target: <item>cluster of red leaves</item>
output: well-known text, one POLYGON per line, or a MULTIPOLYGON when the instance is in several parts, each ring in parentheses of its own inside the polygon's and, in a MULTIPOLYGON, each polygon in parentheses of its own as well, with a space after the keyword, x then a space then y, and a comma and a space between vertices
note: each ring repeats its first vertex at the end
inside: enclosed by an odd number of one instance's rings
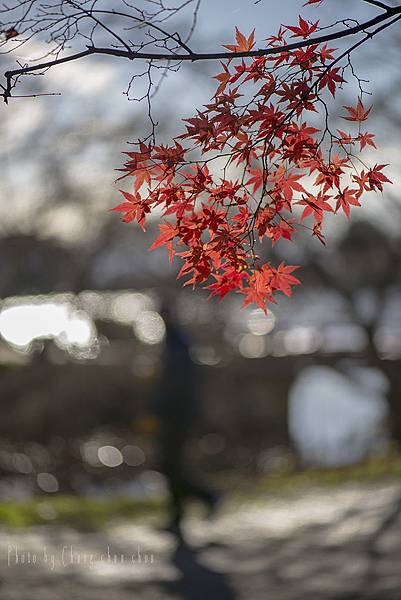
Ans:
MULTIPOLYGON (((167 146, 140 142, 136 151, 126 153, 129 157, 122 170, 123 176, 133 178, 132 192, 122 191, 126 201, 112 209, 123 213, 123 220, 129 222, 135 220, 144 228, 147 215, 156 209, 162 209, 163 219, 159 227, 161 233, 150 248, 165 246, 171 258, 177 254, 184 262, 178 277, 187 276, 186 284, 203 284, 222 299, 230 290, 244 295, 244 305, 254 302, 264 310, 277 291, 291 296, 291 287, 299 283, 292 273, 296 267, 282 264, 277 267, 260 259, 255 252, 255 243, 268 237, 272 245, 281 239, 291 240, 298 226, 309 227, 312 234, 323 241, 322 226, 325 213, 342 211, 349 217, 351 206, 359 206, 364 192, 382 189, 388 179, 382 172, 384 164, 368 168, 356 154, 375 144, 371 133, 360 131, 370 112, 359 97, 356 107, 346 107, 344 119, 357 125, 356 132, 319 130, 306 121, 305 115, 327 109, 324 99, 325 89, 334 97, 344 81, 342 71, 335 61, 335 48, 314 44, 307 47, 260 57, 230 59, 221 63, 222 70, 215 77, 219 85, 210 103, 191 118, 185 119, 186 131, 167 146)), ((277 47, 287 43, 286 36, 302 40, 310 37, 318 28, 318 21, 311 23, 299 17, 298 26, 281 26, 277 35, 267 39, 268 46, 277 47)), ((248 38, 237 29, 235 43, 224 46, 234 53, 250 51, 254 46, 254 32, 248 38)), ((309 0, 309 5, 319 0, 309 0)))

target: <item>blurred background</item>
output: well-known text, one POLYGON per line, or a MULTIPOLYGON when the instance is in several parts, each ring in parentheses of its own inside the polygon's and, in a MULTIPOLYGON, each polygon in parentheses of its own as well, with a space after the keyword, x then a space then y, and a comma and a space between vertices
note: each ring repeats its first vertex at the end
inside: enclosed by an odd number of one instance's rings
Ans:
MULTIPOLYGON (((98 578, 114 587, 115 598, 150 598, 235 597, 262 598, 267 580, 278 598, 302 598, 314 591, 322 598, 400 598, 399 547, 388 541, 378 570, 379 534, 393 535, 401 508, 399 477, 401 470, 401 221, 400 181, 401 83, 398 65, 401 36, 396 28, 361 48, 354 61, 359 75, 368 80, 374 106, 368 128, 375 133, 378 147, 371 162, 389 163, 388 174, 395 184, 382 195, 370 195, 363 207, 352 212, 350 222, 341 216, 328 220, 326 248, 302 234, 295 243, 265 249, 266 257, 299 265, 302 284, 291 299, 282 299, 266 314, 255 308, 240 309, 240 297, 208 302, 206 293, 184 289, 176 282, 177 264, 170 267, 163 251, 146 252, 156 234, 156 220, 144 232, 107 211, 119 201, 115 178, 128 142, 145 135, 149 125, 145 108, 123 94, 131 75, 131 65, 114 59, 92 59, 55 68, 29 84, 34 92, 62 92, 61 97, 19 98, 0 108, 0 182, 0 525, 4 534, 2 569, 6 598, 23 598, 17 563, 10 566, 8 546, 57 545, 68 527, 95 532, 93 545, 104 544, 106 530, 121 547, 138 539, 176 569, 156 575, 149 570, 122 573, 116 566, 98 578), (229 507, 214 531, 221 544, 206 567, 196 557, 173 554, 170 538, 157 537, 152 527, 132 530, 126 537, 109 524, 117 517, 130 528, 137 518, 163 517, 167 491, 158 453, 158 430, 150 408, 160 386, 166 330, 163 308, 167 300, 176 325, 186 334, 203 409, 187 451, 191 467, 226 497, 229 507), (291 574, 273 572, 268 557, 273 550, 283 565, 293 556, 328 543, 307 528, 337 527, 353 516, 357 520, 334 546, 348 549, 351 562, 361 551, 365 558, 339 582, 337 575, 348 564, 343 555, 326 571, 316 558, 313 572, 300 567, 291 574), (222 576, 246 559, 223 552, 233 522, 243 523, 235 538, 243 552, 258 542, 252 561, 237 587, 222 576), (298 550, 286 545, 295 530, 298 550), (253 533, 246 543, 244 530, 253 533)), ((256 25, 259 41, 297 17, 299 1, 277 4, 203 0, 192 44, 202 51, 231 41, 235 24, 246 34, 256 25)), ((213 92, 216 64, 184 65, 178 73, 169 73, 152 101, 161 139, 168 140, 180 131, 180 120, 208 101, 213 92)), ((92 570, 75 568, 74 598, 104 598, 92 570)), ((35 569, 31 598, 65 598, 65 588, 35 569)), ((332 23, 344 9, 347 17, 375 14, 371 7, 340 2, 318 12, 324 22, 332 23)), ((195 507, 188 534, 197 546, 210 539, 210 531, 201 528, 195 507)), ((339 113, 343 104, 352 104, 358 91, 352 80, 332 108, 339 113)), ((190 22, 190 10, 176 17, 176 27, 185 28, 190 22)), ((6 70, 8 58, 2 57, 1 69, 6 70)), ((86 535, 76 543, 88 543, 86 535)))

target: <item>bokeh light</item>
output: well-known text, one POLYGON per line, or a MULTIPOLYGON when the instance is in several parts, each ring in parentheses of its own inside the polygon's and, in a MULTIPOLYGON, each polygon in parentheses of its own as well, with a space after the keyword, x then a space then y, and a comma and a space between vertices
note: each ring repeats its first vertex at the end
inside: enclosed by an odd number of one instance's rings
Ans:
POLYGON ((144 451, 138 446, 132 445, 125 445, 122 450, 122 455, 125 463, 130 466, 139 466, 143 464, 146 459, 144 451))
POLYGON ((98 449, 98 457, 100 462, 105 466, 112 468, 120 466, 123 462, 123 456, 119 449, 113 446, 109 445, 105 445, 98 449))
POLYGON ((37 483, 39 488, 43 491, 47 493, 54 493, 59 490, 59 486, 57 478, 53 474, 45 472, 42 472, 37 475, 37 483))
POLYGON ((259 335, 250 334, 242 335, 239 341, 238 348, 241 355, 245 358, 253 359, 260 358, 267 356, 268 352, 268 348, 267 343, 264 337, 259 335))
POLYGON ((139 316, 134 325, 134 331, 137 338, 144 344, 153 345, 161 343, 165 337, 166 329, 164 321, 162 317, 158 312, 152 311, 145 311, 139 316))
POLYGON ((275 317, 273 313, 269 310, 266 315, 262 309, 255 309, 251 311, 248 317, 247 324, 250 332, 255 335, 265 335, 271 332, 275 325, 275 317))

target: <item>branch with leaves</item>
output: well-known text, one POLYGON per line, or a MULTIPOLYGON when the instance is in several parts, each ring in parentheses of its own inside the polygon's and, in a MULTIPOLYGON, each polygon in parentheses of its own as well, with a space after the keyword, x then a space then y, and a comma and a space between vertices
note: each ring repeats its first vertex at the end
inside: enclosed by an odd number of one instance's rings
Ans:
MULTIPOLYGON (((107 10, 98 7, 100 0, 95 0, 90 3, 86 0, 55 0, 49 3, 38 0, 15 0, 14 4, 8 5, 0 10, 0 24, 3 40, 0 45, 5 53, 15 52, 35 38, 45 41, 51 46, 44 59, 31 64, 25 64, 4 73, 6 83, 2 86, 4 99, 7 103, 20 76, 42 72, 54 67, 94 55, 104 55, 127 59, 131 61, 139 60, 153 62, 178 62, 231 59, 230 52, 214 52, 200 53, 192 50, 188 43, 193 32, 201 0, 188 0, 174 7, 166 7, 162 0, 148 1, 153 10, 145 10, 124 0, 117 1, 120 7, 107 10), (192 4, 194 12, 189 33, 184 40, 178 32, 169 32, 161 24, 192 4), (65 55, 66 50, 74 39, 84 40, 84 47, 78 52, 65 55), (107 47, 98 44, 98 31, 104 34, 100 39, 109 38, 115 43, 107 47), (144 30, 144 40, 134 42, 132 35, 144 30), (6 45, 10 39, 15 43, 11 49, 6 45), (155 51, 155 47, 164 49, 155 51)), ((328 34, 311 36, 301 35, 302 41, 291 42, 280 46, 237 50, 237 56, 243 58, 253 58, 273 55, 360 34, 365 34, 367 40, 373 36, 372 29, 381 23, 386 29, 401 13, 401 6, 390 6, 375 0, 361 0, 366 3, 380 8, 383 12, 368 20, 350 27, 345 19, 342 28, 328 34)), ((322 0, 312 0, 305 4, 321 4, 322 0)))
MULTIPOLYGON (((152 125, 151 135, 139 141, 120 171, 132 181, 129 191, 122 190, 124 201, 112 210, 122 213, 125 222, 137 221, 143 229, 149 213, 162 210, 160 233, 151 248, 166 246, 171 261, 176 255, 183 263, 179 276, 186 277, 186 284, 201 284, 221 298, 231 291, 244 295, 244 306, 254 302, 264 310, 279 291, 289 296, 298 280, 293 274, 295 266, 282 264, 275 266, 259 257, 258 246, 267 239, 273 245, 283 239, 291 241, 301 228, 324 242, 323 226, 325 214, 343 212, 349 219, 351 206, 360 206, 366 193, 383 190, 389 179, 383 172, 385 165, 367 163, 363 153, 376 147, 373 134, 363 128, 372 108, 366 106, 365 92, 352 64, 352 55, 360 46, 401 20, 401 6, 394 7, 375 0, 361 0, 379 9, 377 15, 362 23, 345 19, 328 28, 300 17, 295 25, 282 25, 277 33, 267 38, 262 48, 255 48, 255 31, 246 36, 237 28, 235 43, 225 45, 223 52, 197 53, 189 45, 201 1, 188 0, 168 10, 161 0, 148 0, 148 11, 124 0, 111 10, 103 9, 97 1, 57 0, 50 4, 31 0, 16 0, 16 5, 5 12, 22 8, 25 12, 18 22, 8 22, 3 29, 9 37, 5 42, 24 43, 23 25, 26 36, 47 33, 55 46, 44 60, 6 72, 3 96, 6 102, 11 99, 16 84, 21 77, 96 54, 146 62, 149 87, 145 96, 152 125), (168 69, 182 61, 220 60, 221 70, 215 77, 218 86, 209 104, 184 121, 185 131, 168 145, 158 144, 150 109, 152 71, 159 63, 168 69), (342 118, 352 126, 352 130, 332 129, 329 104, 344 86, 347 70, 359 85, 359 95, 353 106, 345 106, 342 118), (192 22, 186 35, 167 30, 165 21, 190 6, 193 10, 192 22), (85 40, 85 48, 73 54, 65 54, 69 42, 77 37, 85 40), (330 45, 332 41, 352 38, 351 45, 340 51, 330 45), (319 114, 324 127, 316 127, 319 114)), ((323 0, 309 0, 306 4, 320 6, 323 0)))

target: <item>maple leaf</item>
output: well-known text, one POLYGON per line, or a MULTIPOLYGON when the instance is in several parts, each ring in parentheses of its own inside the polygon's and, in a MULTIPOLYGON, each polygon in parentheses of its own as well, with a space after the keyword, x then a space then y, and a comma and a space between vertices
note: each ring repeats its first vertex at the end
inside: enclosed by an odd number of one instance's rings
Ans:
POLYGON ((254 270, 248 281, 249 285, 241 290, 241 291, 245 296, 242 306, 245 307, 252 303, 254 303, 266 313, 267 311, 266 303, 274 301, 273 298, 273 290, 270 284, 272 277, 271 266, 266 262, 260 269, 254 270))
POLYGON ((321 222, 322 220, 324 211, 330 212, 334 211, 331 206, 327 201, 332 197, 324 194, 320 191, 317 196, 309 195, 302 200, 297 202, 297 204, 305 206, 305 207, 301 216, 301 221, 307 217, 312 214, 317 222, 321 222))
POLYGON ((302 175, 297 175, 287 172, 283 166, 279 166, 274 174, 270 178, 269 176, 269 181, 275 182, 279 189, 283 192, 284 196, 287 201, 291 200, 293 196, 293 191, 306 192, 305 188, 297 181, 302 178, 302 175))
POLYGON ((293 32, 293 35, 290 37, 301 37, 307 39, 311 34, 311 33, 315 32, 318 26, 319 21, 310 24, 299 15, 299 26, 286 26, 287 29, 293 32))
POLYGON ((152 151, 152 147, 140 142, 139 145, 139 152, 134 151, 124 152, 130 159, 125 164, 123 168, 116 170, 126 173, 119 178, 118 181, 126 177, 133 177, 137 180, 134 186, 135 191, 138 191, 145 181, 149 184, 152 178, 152 174, 155 169, 153 165, 149 164, 152 151))
POLYGON ((185 151, 181 144, 175 141, 175 145, 170 147, 165 145, 155 146, 154 149, 154 159, 158 160, 162 163, 169 169, 173 168, 179 163, 184 161, 184 155, 185 151))
POLYGON ((357 174, 353 174, 352 177, 355 182, 359 185, 359 195, 361 195, 363 191, 370 191, 371 188, 370 185, 368 173, 363 170, 362 170, 359 175, 357 174))
POLYGON ((347 145, 351 145, 355 144, 355 138, 354 138, 349 134, 341 130, 337 130, 337 131, 340 135, 341 139, 336 142, 337 143, 342 146, 347 145))
POLYGON ((224 45, 222 46, 233 52, 246 52, 250 51, 254 47, 255 41, 255 28, 251 33, 247 39, 240 31, 236 26, 236 44, 232 45, 233 44, 224 45))
POLYGON ((361 98, 358 98, 357 106, 355 108, 350 106, 346 106, 342 107, 348 111, 349 115, 342 118, 349 121, 362 122, 367 119, 372 107, 366 110, 365 109, 361 100, 361 98))
POLYGON ((342 191, 340 191, 338 195, 334 196, 337 201, 335 212, 337 212, 341 206, 348 220, 350 216, 350 205, 361 206, 358 200, 359 190, 354 189, 350 189, 347 187, 342 191))
POLYGON ((326 244, 325 241, 324 237, 321 230, 321 222, 319 222, 317 221, 314 225, 312 235, 318 238, 320 242, 324 245, 326 244))
POLYGON ((393 183, 390 179, 381 172, 383 168, 389 165, 380 165, 376 164, 373 168, 368 171, 367 176, 369 181, 370 187, 372 190, 376 188, 383 192, 383 183, 393 183))
POLYGON ((218 275, 212 275, 216 279, 216 283, 210 285, 205 288, 212 291, 209 297, 212 297, 218 295, 221 300, 231 291, 241 289, 244 280, 250 276, 243 270, 239 272, 233 268, 229 268, 222 276, 218 275))
POLYGON ((269 229, 272 221, 277 211, 271 206, 266 206, 258 211, 255 222, 255 226, 258 232, 259 238, 261 241, 265 233, 268 237, 272 237, 271 229, 269 229))
POLYGON ((136 192, 141 188, 144 183, 150 184, 151 180, 151 175, 148 169, 146 168, 142 168, 144 169, 137 169, 133 175, 135 179, 134 188, 136 192))
POLYGON ((271 45, 280 44, 281 46, 284 42, 284 36, 285 26, 281 25, 277 34, 278 35, 272 35, 265 39, 271 45))
POLYGON ((205 226, 209 229, 210 233, 216 232, 223 223, 224 225, 226 214, 224 210, 219 210, 221 211, 216 210, 213 206, 204 206, 202 210, 202 215, 205 226))
POLYGON ((161 246, 171 243, 174 238, 179 233, 179 229, 172 223, 166 221, 163 223, 159 224, 159 228, 160 234, 154 241, 148 250, 151 251, 161 246))
POLYGON ((246 224, 250 217, 248 207, 239 207, 239 213, 232 218, 237 222, 239 227, 241 228, 246 224))
POLYGON ((277 269, 273 269, 273 275, 272 279, 271 284, 275 289, 282 292, 287 296, 292 296, 292 290, 291 286, 300 284, 299 280, 290 274, 300 266, 286 265, 282 262, 277 269))
POLYGON ((215 93, 215 96, 219 96, 225 89, 230 81, 231 75, 226 64, 225 63, 221 63, 222 66, 224 70, 223 72, 216 75, 213 78, 219 81, 220 83, 215 93))
POLYGON ((317 169, 320 172, 315 181, 315 185, 323 185, 323 192, 326 192, 334 187, 339 188, 341 178, 344 173, 344 167, 350 168, 347 158, 343 158, 337 153, 331 160, 328 165, 322 164, 318 164, 317 169))
POLYGON ((327 72, 326 71, 320 81, 319 86, 319 90, 327 86, 329 90, 333 97, 335 97, 336 90, 337 84, 345 82, 341 75, 339 75, 340 67, 330 68, 327 72))
POLYGON ((328 48, 328 47, 327 43, 320 48, 319 53, 321 59, 324 64, 327 60, 331 60, 330 61, 334 59, 333 53, 338 49, 336 48, 328 48))
POLYGON ((121 190, 120 191, 126 199, 126 202, 121 203, 110 210, 118 212, 125 213, 122 219, 124 222, 129 223, 136 219, 141 228, 144 229, 146 214, 150 212, 150 208, 147 204, 143 202, 139 193, 131 194, 125 191, 121 190))
POLYGON ((216 137, 216 130, 215 126, 207 114, 204 114, 197 110, 197 116, 183 120, 188 123, 187 128, 187 132, 179 137, 184 138, 195 138, 201 143, 205 145, 205 146, 216 137))
POLYGON ((371 146, 374 148, 378 148, 373 140, 374 136, 376 135, 369 133, 363 133, 365 134, 361 134, 355 139, 360 142, 360 150, 362 151, 366 146, 367 145, 371 146))
POLYGON ((253 193, 255 193, 263 184, 266 178, 266 175, 263 168, 256 168, 254 169, 249 169, 249 173, 253 176, 246 182, 246 185, 253 185, 253 193))
POLYGON ((291 241, 295 230, 291 222, 285 220, 281 220, 279 224, 272 225, 269 229, 269 236, 272 241, 272 245, 273 245, 282 238, 291 241))

